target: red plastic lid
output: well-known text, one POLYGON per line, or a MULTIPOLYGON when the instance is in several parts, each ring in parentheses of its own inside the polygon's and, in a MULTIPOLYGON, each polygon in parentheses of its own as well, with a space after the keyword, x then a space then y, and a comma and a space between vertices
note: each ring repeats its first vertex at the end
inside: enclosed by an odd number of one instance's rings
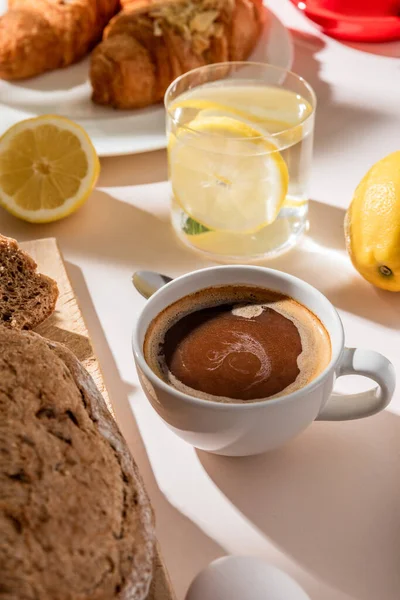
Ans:
POLYGON ((400 39, 400 0, 291 0, 307 17, 319 25, 325 34, 342 40, 368 42, 382 42, 400 39))

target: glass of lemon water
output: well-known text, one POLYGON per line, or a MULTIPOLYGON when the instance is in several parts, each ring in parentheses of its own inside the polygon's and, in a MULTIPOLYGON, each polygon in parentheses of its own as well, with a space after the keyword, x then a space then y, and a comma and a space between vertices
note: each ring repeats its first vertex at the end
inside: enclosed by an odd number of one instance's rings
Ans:
POLYGON ((221 63, 194 69, 175 80, 168 89, 165 96, 167 123, 169 176, 172 189, 172 223, 177 234, 185 243, 217 260, 229 262, 241 262, 276 256, 294 245, 307 227, 308 201, 308 188, 312 155, 314 117, 316 101, 314 92, 305 80, 288 70, 261 63, 221 63))

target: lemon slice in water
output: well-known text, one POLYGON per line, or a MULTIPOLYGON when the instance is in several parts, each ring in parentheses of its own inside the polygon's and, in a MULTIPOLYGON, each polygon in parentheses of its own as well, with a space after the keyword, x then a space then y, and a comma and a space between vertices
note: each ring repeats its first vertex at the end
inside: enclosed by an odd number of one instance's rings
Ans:
POLYGON ((4 208, 14 215, 26 221, 46 223, 60 219, 72 213, 87 199, 95 184, 100 170, 99 159, 87 133, 77 124, 61 116, 47 115, 19 122, 8 130, 0 139, 0 202, 4 208))
POLYGON ((288 172, 286 164, 275 145, 259 131, 247 123, 229 116, 203 116, 199 115, 186 126, 177 130, 176 134, 169 137, 169 162, 170 176, 175 197, 178 203, 187 214, 203 226, 214 230, 241 233, 253 233, 273 222, 276 218, 284 202, 288 187, 288 172))
MULTIPOLYGON (((236 119, 257 127, 261 133, 270 134, 285 130, 292 126, 290 120, 280 120, 276 119, 276 111, 267 109, 262 107, 252 106, 251 109, 238 105, 224 104, 211 100, 195 98, 190 98, 176 102, 170 109, 178 118, 181 113, 186 114, 192 114, 198 118, 207 118, 211 116, 230 116, 236 119)), ((284 114, 288 119, 288 115, 284 114)))

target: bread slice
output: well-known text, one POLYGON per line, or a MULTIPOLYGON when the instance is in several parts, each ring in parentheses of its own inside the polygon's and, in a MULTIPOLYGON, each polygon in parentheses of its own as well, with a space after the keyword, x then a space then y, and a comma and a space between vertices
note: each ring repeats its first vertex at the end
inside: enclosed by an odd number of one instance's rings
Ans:
POLYGON ((0 327, 0 596, 2 600, 145 600, 152 579, 155 548, 153 513, 140 476, 126 444, 92 379, 72 353, 62 345, 50 342, 31 332, 20 332, 0 327))
POLYGON ((20 249, 16 241, 0 234, 0 325, 16 329, 31 329, 35 327, 51 315, 54 310, 58 296, 58 290, 56 282, 44 275, 38 274, 36 270, 37 266, 34 260, 26 253, 20 249))

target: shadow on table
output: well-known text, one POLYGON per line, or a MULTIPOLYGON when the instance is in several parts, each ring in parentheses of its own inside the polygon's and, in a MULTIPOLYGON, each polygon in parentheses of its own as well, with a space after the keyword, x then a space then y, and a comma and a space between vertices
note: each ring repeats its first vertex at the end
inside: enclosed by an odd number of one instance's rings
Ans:
POLYGON ((167 156, 165 150, 151 151, 153 152, 125 156, 109 157, 105 160, 101 160, 101 174, 98 183, 98 187, 129 186, 165 181, 168 179, 167 156))
POLYGON ((377 56, 387 57, 391 58, 396 59, 400 58, 400 40, 395 40, 393 41, 383 42, 379 43, 357 42, 342 42, 347 46, 364 53, 373 54, 377 56))
POLYGON ((164 561, 174 585, 174 590, 178 600, 182 600, 189 585, 198 572, 212 561, 225 554, 224 550, 206 535, 189 519, 184 516, 169 503, 159 488, 155 478, 134 416, 131 409, 128 396, 134 389, 132 385, 123 381, 120 376, 97 315, 81 271, 77 266, 67 262, 67 270, 83 313, 86 324, 102 370, 107 391, 115 412, 116 419, 138 465, 152 503, 156 518, 157 536, 164 561))
POLYGON ((315 200, 309 200, 309 218, 310 226, 308 236, 322 248, 330 250, 346 251, 344 232, 344 221, 346 211, 341 208, 321 203, 315 200))
POLYGON ((400 418, 387 411, 373 418, 360 421, 337 424, 318 423, 286 447, 278 451, 254 457, 236 458, 220 457, 198 451, 199 458, 209 475, 231 502, 283 552, 320 580, 358 600, 398 600, 400 583, 399 557, 400 553, 400 418))
MULTIPOLYGON (((325 42, 323 38, 308 32, 291 29, 292 38, 295 46, 294 61, 292 70, 302 76, 310 83, 317 95, 317 105, 314 144, 314 156, 317 161, 319 154, 325 155, 329 146, 329 155, 335 155, 340 164, 343 144, 357 132, 361 145, 364 131, 368 131, 371 123, 383 124, 394 118, 390 115, 384 114, 379 108, 373 109, 363 106, 341 102, 332 96, 331 87, 324 77, 323 66, 319 59, 318 55, 325 47, 325 42)), ((335 177, 334 172, 329 175, 335 177)))
POLYGON ((13 217, 0 208, 0 232, 7 236, 10 229, 19 241, 50 237, 56 237, 63 252, 82 256, 95 257, 96 262, 117 265, 140 265, 144 269, 158 270, 174 275, 178 272, 194 270, 206 265, 207 261, 191 251, 179 242, 173 231, 169 217, 169 195, 167 191, 162 196, 161 208, 155 208, 152 197, 153 191, 148 189, 154 186, 143 186, 134 190, 127 199, 121 200, 104 192, 96 190, 85 205, 76 213, 61 221, 49 224, 36 225, 25 223, 13 217))
MULTIPOLYGON (((139 264, 142 269, 154 270, 173 276, 208 266, 212 263, 179 242, 169 222, 169 200, 167 188, 154 192, 154 186, 143 186, 134 190, 134 196, 123 201, 117 199, 103 192, 96 191, 85 206, 77 213, 62 221, 47 225, 31 225, 17 220, 0 209, 0 231, 7 236, 7 227, 12 228, 20 241, 43 237, 56 236, 62 250, 68 254, 92 257, 99 263, 109 263, 113 265, 132 265, 132 272, 139 264), (160 196, 155 204, 152 196, 155 192, 160 196)), ((396 294, 378 290, 363 280, 352 266, 345 250, 343 228, 344 210, 314 201, 310 201, 310 231, 302 243, 290 252, 276 259, 263 262, 263 265, 285 271, 305 280, 319 289, 339 308, 388 327, 399 328, 400 308, 396 294)))
POLYGON ((346 251, 343 226, 345 213, 343 209, 331 206, 312 200, 309 204, 310 232, 299 245, 287 254, 262 264, 294 275, 306 281, 318 289, 338 308, 388 327, 398 329, 400 321, 400 308, 396 294, 378 289, 366 282, 356 271, 351 264, 346 251))

